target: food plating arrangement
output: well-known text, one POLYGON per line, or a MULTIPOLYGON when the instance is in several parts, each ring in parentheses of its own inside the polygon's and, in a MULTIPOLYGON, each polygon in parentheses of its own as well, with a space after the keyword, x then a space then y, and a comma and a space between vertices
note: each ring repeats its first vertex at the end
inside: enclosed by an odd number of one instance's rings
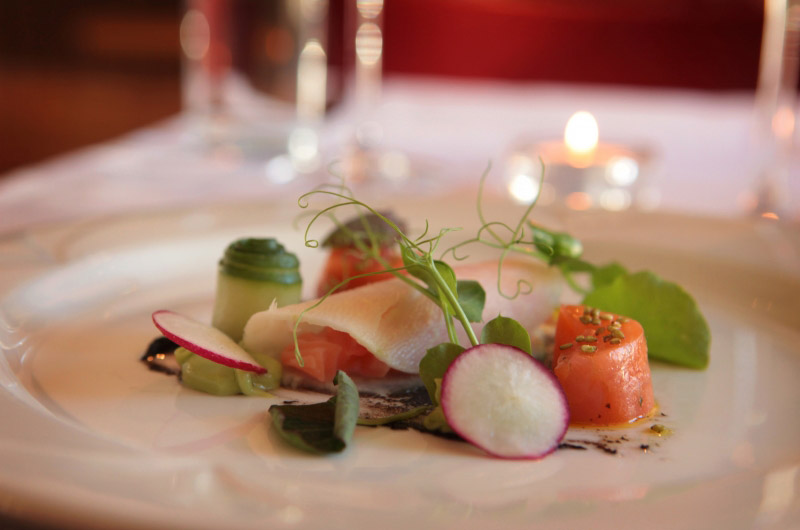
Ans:
POLYGON ((459 234, 460 227, 431 227, 427 220, 403 220, 360 201, 345 185, 323 186, 301 196, 297 204, 308 214, 303 245, 317 249, 325 266, 315 288, 319 298, 303 301, 298 258, 288 250, 293 242, 251 237, 231 242, 220 261, 212 323, 205 323, 166 309, 156 309, 151 318, 164 337, 154 340, 142 359, 152 368, 177 374, 183 386, 221 396, 238 394, 273 397, 272 391, 284 387, 331 395, 327 401, 270 405, 271 426, 291 446, 314 453, 340 452, 356 440, 356 426, 388 425, 466 441, 497 458, 539 459, 564 446, 568 427, 622 429, 650 421, 653 433, 664 434, 669 430, 656 422, 658 389, 652 386, 649 358, 691 369, 704 369, 709 362, 710 329, 689 292, 649 271, 630 271, 621 263, 594 264, 582 259, 583 244, 569 234, 548 229, 533 222, 534 200, 513 225, 486 219, 482 206, 483 178, 476 201, 480 227, 476 234, 452 244, 444 242, 459 234), (402 410, 383 415, 361 408, 360 402, 372 395, 398 400, 402 410), (468 254, 476 246, 496 254, 492 260, 474 261, 468 254), (310 234, 327 219, 333 229, 321 243, 310 234), (405 226, 407 221, 425 225, 420 234, 411 234, 405 226), (566 293, 582 298, 578 304, 564 303, 566 293))

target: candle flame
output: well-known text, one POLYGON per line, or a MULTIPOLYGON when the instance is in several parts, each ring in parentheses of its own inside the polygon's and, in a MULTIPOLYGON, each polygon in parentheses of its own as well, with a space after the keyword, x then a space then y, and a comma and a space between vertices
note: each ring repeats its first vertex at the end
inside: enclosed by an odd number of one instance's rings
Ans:
POLYGON ((589 154, 595 150, 598 144, 599 134, 598 123, 591 113, 584 111, 580 111, 573 114, 568 121, 564 133, 564 140, 566 145, 570 152, 580 155, 585 155, 589 154))

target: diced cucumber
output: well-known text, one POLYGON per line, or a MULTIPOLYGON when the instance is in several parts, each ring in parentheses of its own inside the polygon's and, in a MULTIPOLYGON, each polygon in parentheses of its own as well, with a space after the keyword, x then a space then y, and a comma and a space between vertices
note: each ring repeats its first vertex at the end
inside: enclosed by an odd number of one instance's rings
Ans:
POLYGON ((182 363, 181 380, 184 385, 199 391, 221 396, 240 394, 240 388, 233 368, 224 366, 196 355, 192 355, 182 363))
POLYGON ((241 393, 250 396, 272 397, 269 391, 279 387, 282 373, 282 365, 278 360, 264 356, 259 356, 257 360, 269 372, 260 375, 255 373, 223 366, 203 358, 182 347, 175 349, 174 356, 182 368, 181 377, 183 384, 195 390, 218 395, 233 395, 241 393))
POLYGON ((256 361, 263 367, 267 369, 267 373, 261 375, 250 372, 237 370, 236 376, 242 393, 246 395, 261 396, 273 396, 267 392, 280 386, 282 374, 282 365, 279 360, 273 358, 265 355, 254 355, 251 353, 256 361))
POLYGON ((194 355, 191 351, 183 347, 179 347, 175 349, 174 354, 175 360, 181 365, 187 361, 190 357, 194 355))

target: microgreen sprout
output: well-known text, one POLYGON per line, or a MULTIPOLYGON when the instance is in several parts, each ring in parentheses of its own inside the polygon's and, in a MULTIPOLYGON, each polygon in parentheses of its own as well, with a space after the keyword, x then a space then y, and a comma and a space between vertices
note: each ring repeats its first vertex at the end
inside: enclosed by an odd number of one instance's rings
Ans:
MULTIPOLYGON (((334 202, 313 213, 305 231, 305 245, 312 248, 319 246, 319 241, 310 237, 311 229, 321 217, 331 218, 338 228, 348 230, 347 226, 337 221, 334 212, 346 207, 355 207, 362 218, 362 225, 368 237, 352 237, 354 246, 368 258, 377 261, 385 270, 360 274, 344 280, 329 291, 319 300, 300 314, 294 326, 295 352, 299 365, 303 365, 297 341, 297 329, 305 313, 321 304, 328 296, 354 279, 389 272, 434 302, 442 311, 449 341, 459 345, 456 330, 457 322, 462 326, 472 346, 480 344, 469 322, 480 322, 485 295, 482 287, 475 282, 457 280, 454 271, 444 260, 449 254, 457 262, 470 257, 463 252, 470 244, 479 244, 499 251, 496 288, 501 296, 510 299, 532 292, 533 286, 526 279, 518 279, 512 292, 504 292, 502 277, 504 260, 511 253, 522 254, 558 268, 569 287, 584 297, 584 303, 604 306, 602 316, 599 310, 580 319, 599 326, 608 320, 603 318, 609 312, 624 314, 642 322, 654 347, 650 349, 651 357, 701 369, 708 364, 709 327, 692 298, 676 284, 664 281, 651 273, 631 273, 617 262, 598 266, 582 259, 583 248, 579 240, 566 233, 549 230, 532 222, 530 216, 538 201, 538 195, 524 210, 515 224, 509 224, 488 219, 482 207, 485 183, 491 168, 490 164, 480 177, 476 206, 480 226, 474 236, 445 249, 437 260, 433 257, 445 235, 459 229, 443 228, 431 235, 432 230, 426 219, 424 232, 412 239, 393 221, 354 196, 342 181, 338 186, 323 186, 301 196, 297 203, 302 209, 309 208, 311 198, 327 198, 334 202), (404 261, 401 267, 392 267, 381 254, 377 235, 372 233, 367 215, 381 219, 395 234, 404 261), (677 338, 661 331, 665 314, 679 315, 680 325, 686 331, 677 338), (589 288, 574 279, 575 274, 589 275, 589 288), (678 313, 654 308, 655 299, 665 308, 678 309, 678 313)), ((624 334, 610 326, 612 338, 623 339, 624 334)), ((539 185, 541 190, 546 169, 540 158, 541 170, 539 185)))
POLYGON ((310 235, 313 227, 321 218, 329 218, 336 224, 337 229, 349 234, 353 246, 365 256, 378 262, 385 270, 368 272, 350 277, 338 283, 312 305, 300 313, 293 328, 295 355, 299 365, 304 366, 297 339, 298 327, 306 313, 323 303, 327 297, 354 279, 381 274, 390 273, 437 304, 442 310, 449 341, 458 344, 456 321, 461 324, 472 346, 480 343, 469 322, 479 321, 484 299, 482 289, 476 282, 458 281, 452 268, 444 262, 434 259, 433 255, 443 237, 458 228, 441 228, 436 235, 430 236, 430 225, 426 219, 423 232, 413 239, 394 221, 373 207, 355 198, 346 186, 341 185, 334 189, 324 186, 303 194, 297 201, 300 208, 307 209, 314 198, 329 199, 332 203, 312 213, 304 233, 305 246, 316 249, 320 243, 310 235), (404 264, 399 267, 392 267, 381 254, 381 247, 371 223, 367 221, 367 216, 379 219, 394 231, 404 264), (352 229, 352 224, 339 222, 333 213, 345 207, 355 207, 362 221, 363 233, 359 238, 352 229), (479 296, 474 292, 481 291, 479 296), (480 309, 474 306, 479 303, 480 309))
MULTIPOLYGON (((476 207, 479 220, 481 225, 474 237, 461 242, 447 249, 443 255, 451 254, 455 260, 465 260, 468 256, 457 254, 464 247, 476 243, 496 249, 500 251, 498 263, 497 288, 499 293, 506 298, 512 299, 532 291, 532 285, 525 280, 518 280, 514 293, 505 293, 502 289, 502 264, 510 252, 520 253, 553 265, 577 259, 582 253, 582 244, 569 234, 551 231, 532 223, 529 218, 538 201, 538 194, 525 209, 514 226, 498 221, 488 221, 483 209, 483 198, 485 183, 491 168, 491 163, 481 176, 478 188, 476 207)), ((562 269, 568 282, 577 290, 582 289, 569 276, 566 270, 562 269)), ((541 189, 545 174, 544 162, 540 159, 541 170, 540 174, 539 187, 541 189)))

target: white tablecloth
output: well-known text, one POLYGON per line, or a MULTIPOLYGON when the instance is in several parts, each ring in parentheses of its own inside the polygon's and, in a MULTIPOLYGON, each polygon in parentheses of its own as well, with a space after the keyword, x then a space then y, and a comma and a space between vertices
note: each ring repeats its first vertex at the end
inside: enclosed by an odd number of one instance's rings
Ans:
MULTIPOLYGON (((521 138, 561 139, 566 121, 577 110, 590 110, 598 120, 601 140, 647 146, 656 156, 643 177, 659 199, 658 209, 715 216, 740 216, 744 194, 753 189, 760 163, 755 147, 752 93, 714 93, 648 89, 490 83, 459 83, 421 79, 397 79, 386 81, 380 106, 374 112, 374 120, 383 126, 384 144, 410 153, 433 164, 424 177, 440 185, 424 188, 426 193, 445 192, 455 186, 474 185, 489 160, 497 168, 489 182, 502 187, 502 163, 509 147, 521 138)), ((20 169, 0 179, 0 233, 14 231, 29 224, 164 207, 257 198, 294 197, 310 185, 311 180, 278 185, 265 178, 265 157, 231 149, 207 149, 197 142, 186 116, 177 117, 116 139, 33 166, 20 169)), ((354 128, 347 104, 332 113, 323 129, 325 158, 335 158, 354 128)))

